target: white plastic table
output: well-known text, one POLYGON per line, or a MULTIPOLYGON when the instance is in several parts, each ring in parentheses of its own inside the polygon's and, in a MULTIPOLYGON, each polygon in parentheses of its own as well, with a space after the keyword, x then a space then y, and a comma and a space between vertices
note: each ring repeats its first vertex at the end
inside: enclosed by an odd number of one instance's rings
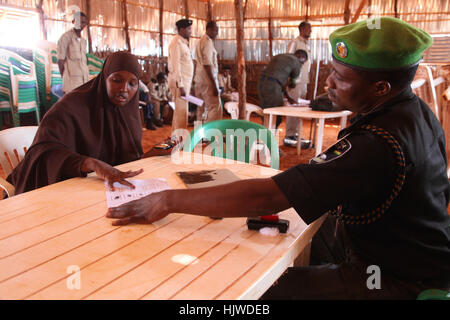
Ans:
MULTIPOLYGON (((275 129, 275 125, 274 116, 287 116, 300 118, 300 123, 298 129, 298 141, 301 142, 302 124, 302 118, 314 119, 318 119, 318 131, 316 137, 316 141, 315 145, 316 151, 316 156, 322 152, 325 119, 340 118, 340 128, 342 129, 346 127, 347 117, 352 113, 349 111, 327 112, 328 111, 314 111, 309 107, 287 106, 282 107, 278 107, 268 108, 264 109, 264 114, 269 115, 269 129, 275 129)), ((301 143, 297 143, 297 154, 300 154, 301 147, 301 143)))

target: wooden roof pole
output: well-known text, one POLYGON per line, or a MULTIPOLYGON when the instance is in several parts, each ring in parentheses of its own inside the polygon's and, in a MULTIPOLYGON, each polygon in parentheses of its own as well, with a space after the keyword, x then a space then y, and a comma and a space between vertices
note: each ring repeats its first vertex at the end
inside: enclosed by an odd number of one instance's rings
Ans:
POLYGON ((47 33, 45 25, 44 11, 42 5, 43 7, 43 0, 39 0, 39 2, 36 6, 37 9, 39 13, 39 17, 41 28, 41 30, 44 40, 47 40, 47 33))
POLYGON ((130 52, 131 52, 131 44, 129 34, 129 27, 127 11, 127 0, 123 0, 122 5, 123 15, 124 23, 124 27, 126 39, 127 51, 130 52))
POLYGON ((271 9, 271 0, 269 0, 269 14, 268 27, 269 45, 269 58, 272 59, 273 55, 273 43, 272 26, 271 9))
POLYGON ((351 12, 350 9, 350 0, 346 0, 345 2, 344 17, 344 21, 345 25, 348 25, 350 21, 351 12))
POLYGON ((89 53, 93 53, 92 43, 92 39, 90 31, 91 12, 91 4, 90 0, 85 0, 86 2, 86 6, 87 24, 87 31, 88 49, 89 53))
POLYGON ((308 21, 309 19, 310 2, 310 1, 311 0, 306 0, 306 12, 305 21, 308 21))
POLYGON ((243 49, 244 37, 244 19, 243 0, 234 0, 235 7, 236 27, 237 54, 238 75, 237 79, 238 81, 239 103, 239 119, 245 119, 246 115, 246 81, 245 58, 243 49))
POLYGON ((186 19, 189 19, 189 13, 188 0, 184 0, 185 16, 186 19))
POLYGON ((395 0, 394 3, 394 14, 395 18, 399 18, 398 9, 398 0, 395 0))
POLYGON ((361 2, 351 22, 351 23, 355 23, 357 21, 362 10, 365 6, 367 2, 367 0, 361 0, 361 2))
POLYGON ((164 4, 164 0, 160 0, 159 3, 159 39, 160 53, 160 57, 163 57, 164 50, 163 52, 164 44, 164 39, 163 34, 164 30, 163 25, 163 16, 164 4))
POLYGON ((212 21, 213 20, 212 15, 212 9, 211 0, 208 0, 207 3, 207 17, 208 21, 212 21))

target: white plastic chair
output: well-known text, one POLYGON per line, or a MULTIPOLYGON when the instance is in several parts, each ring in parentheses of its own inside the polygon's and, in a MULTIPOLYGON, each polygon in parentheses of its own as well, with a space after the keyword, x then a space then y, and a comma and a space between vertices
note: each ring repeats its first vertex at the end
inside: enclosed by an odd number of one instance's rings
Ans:
MULTIPOLYGON (((270 152, 266 145, 259 143, 255 143, 252 147, 250 151, 250 163, 256 162, 257 157, 257 153, 260 153, 260 160, 262 164, 270 164, 270 152)), ((231 116, 232 119, 239 119, 239 111, 238 102, 228 102, 223 106, 231 116)), ((254 112, 263 117, 264 117, 263 109, 256 105, 250 103, 246 103, 246 120, 250 122, 250 115, 254 112)))
MULTIPOLYGON (((228 102, 226 103, 225 103, 224 107, 231 116, 232 119, 238 119, 239 117, 239 111, 238 102, 228 102)), ((256 105, 250 103, 246 103, 246 120, 250 122, 250 119, 251 113, 255 112, 261 116, 264 116, 263 109, 256 105)))
MULTIPOLYGON (((26 151, 32 143, 36 134, 38 127, 36 126, 25 126, 21 127, 16 127, 0 131, 0 164, 7 177, 24 157, 26 151)), ((14 195, 14 187, 5 180, 0 177, 0 187, 7 192, 9 198, 14 195)))

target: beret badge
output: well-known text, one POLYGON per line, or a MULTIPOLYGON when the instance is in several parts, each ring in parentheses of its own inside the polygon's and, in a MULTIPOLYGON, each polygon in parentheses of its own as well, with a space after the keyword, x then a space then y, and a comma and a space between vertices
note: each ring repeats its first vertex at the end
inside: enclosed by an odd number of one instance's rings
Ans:
POLYGON ((346 58, 348 55, 348 51, 347 47, 344 42, 340 42, 336 43, 336 53, 339 57, 344 58, 346 58))

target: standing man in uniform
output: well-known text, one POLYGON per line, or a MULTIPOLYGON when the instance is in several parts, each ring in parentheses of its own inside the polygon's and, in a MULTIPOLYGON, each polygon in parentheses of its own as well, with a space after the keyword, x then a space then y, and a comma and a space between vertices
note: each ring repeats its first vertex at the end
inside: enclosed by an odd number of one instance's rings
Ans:
MULTIPOLYGON (((303 65, 307 58, 307 53, 303 50, 298 50, 293 54, 281 54, 274 56, 264 70, 262 71, 258 81, 258 94, 261 108, 266 108, 283 106, 285 96, 291 104, 296 102, 286 94, 286 86, 293 87, 295 86, 296 80, 299 76, 303 65)), ((282 116, 277 116, 276 127, 278 127, 282 120, 282 116)), ((288 131, 288 123, 286 125, 286 131, 288 131)), ((294 125, 293 129, 295 132, 296 128, 294 125)), ((289 123, 292 127, 292 122, 289 123)))
POLYGON ((209 21, 206 26, 206 32, 199 41, 196 48, 196 57, 195 88, 196 96, 204 101, 203 105, 197 107, 197 121, 208 122, 222 119, 222 108, 220 102, 218 83, 218 67, 217 52, 214 46, 214 41, 218 34, 218 27, 215 21, 209 21))
MULTIPOLYGON (((310 50, 308 40, 311 34, 311 24, 305 21, 300 23, 298 27, 299 31, 299 36, 290 42, 287 49, 287 52, 292 54, 296 51, 301 49, 307 52, 308 58, 303 64, 300 75, 297 79, 294 88, 289 88, 287 91, 288 95, 297 102, 299 98, 304 99, 306 98, 307 88, 309 81, 311 60, 310 55, 310 50)), ((296 135, 300 119, 295 117, 286 117, 286 137, 284 143, 287 145, 295 147, 298 139, 296 135)))
POLYGON ((130 223, 152 223, 174 212, 214 217, 260 216, 279 212, 292 207, 308 225, 326 213, 327 218, 312 243, 311 259, 325 264, 290 268, 263 297, 270 299, 414 299, 425 289, 450 289, 450 217, 447 212, 450 194, 450 187, 446 169, 445 134, 432 110, 412 92, 411 85, 424 51, 432 45, 432 39, 426 32, 396 18, 380 17, 379 28, 369 28, 370 21, 362 21, 339 28, 330 35, 333 59, 332 64, 333 70, 327 80, 329 96, 335 108, 349 110, 357 114, 351 125, 340 132, 338 142, 306 164, 300 164, 270 178, 243 180, 210 188, 166 190, 109 210, 107 216, 120 219, 113 225, 124 225, 130 223), (323 237, 330 257, 325 259, 314 249, 316 241, 323 237))
POLYGON ((181 134, 176 132, 177 129, 186 129, 188 122, 188 102, 180 97, 185 96, 190 93, 194 71, 194 65, 189 44, 191 33, 192 20, 182 19, 176 22, 178 33, 173 39, 169 46, 168 66, 169 72, 168 82, 170 90, 174 99, 175 105, 175 109, 172 122, 172 139, 179 140, 181 134))
POLYGON ((82 12, 75 12, 73 21, 74 27, 62 35, 58 41, 57 46, 58 64, 60 73, 61 73, 63 84, 63 92, 67 93, 80 86, 89 80, 89 73, 86 54, 86 40, 81 35, 82 30, 87 26, 87 16, 82 12))

